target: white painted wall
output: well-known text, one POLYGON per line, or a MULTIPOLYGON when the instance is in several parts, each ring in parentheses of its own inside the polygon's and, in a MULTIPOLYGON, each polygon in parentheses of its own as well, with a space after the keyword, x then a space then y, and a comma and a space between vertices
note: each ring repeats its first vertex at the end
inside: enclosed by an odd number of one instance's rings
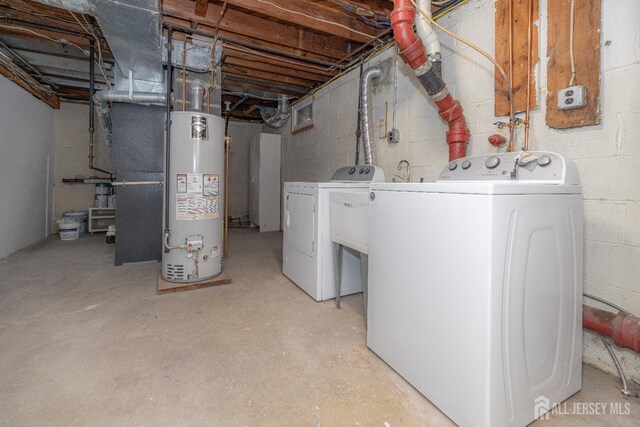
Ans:
MULTIPOLYGON (((53 230, 57 232, 57 225, 56 221, 62 217, 64 212, 71 210, 87 210, 94 205, 95 185, 83 184, 62 184, 62 178, 88 177, 93 176, 105 177, 105 174, 89 169, 88 164, 89 120, 89 110, 88 104, 62 103, 60 110, 55 111, 55 150, 54 185, 53 191, 54 197, 53 230)), ((111 159, 109 151, 102 138, 98 120, 96 118, 96 131, 95 135, 94 162, 95 167, 106 170, 111 170, 111 159)))
MULTIPOLYGON (((546 69, 544 61, 536 69, 540 108, 533 112, 530 148, 557 152, 574 160, 579 169, 584 186, 585 212, 585 291, 607 299, 640 316, 640 167, 640 68, 640 2, 633 0, 603 0, 601 109, 602 121, 600 125, 562 131, 548 128, 545 123, 546 69)), ((292 137, 288 127, 283 128, 283 181, 309 181, 328 180, 336 168, 354 163, 359 74, 357 68, 315 93, 315 128, 292 137)), ((404 158, 411 162, 413 180, 433 181, 448 159, 448 149, 444 139, 446 127, 407 66, 395 56, 395 47, 370 60, 369 66, 393 57, 398 80, 397 101, 397 127, 400 131, 401 143, 393 146, 375 136, 374 150, 376 163, 384 168, 387 178, 397 172, 397 163, 404 158)), ((463 105, 472 135, 469 150, 470 154, 490 153, 495 149, 486 142, 489 135, 499 132, 494 125, 494 67, 476 52, 438 31, 443 47, 444 77, 454 95, 463 105)), ((468 39, 490 53, 494 52, 494 0, 475 0, 438 20, 440 24, 468 39)), ((393 77, 376 88, 373 96, 374 124, 384 117, 385 101, 388 108, 389 129, 392 121, 393 77)), ((585 360, 611 372, 615 369, 597 336, 585 332, 585 360)), ((640 359, 630 351, 616 350, 630 376, 640 380, 640 359)), ((540 0, 540 58, 546 58, 547 0, 540 0)))
POLYGON ((0 78, 0 258, 45 238, 49 231, 52 196, 50 184, 52 175, 53 159, 54 110, 47 105, 1 75, 0 78))
POLYGON ((229 135, 232 139, 230 148, 229 169, 229 215, 235 218, 249 217, 249 189, 250 185, 249 154, 251 144, 258 141, 262 126, 260 123, 250 123, 234 121, 229 121, 229 135))

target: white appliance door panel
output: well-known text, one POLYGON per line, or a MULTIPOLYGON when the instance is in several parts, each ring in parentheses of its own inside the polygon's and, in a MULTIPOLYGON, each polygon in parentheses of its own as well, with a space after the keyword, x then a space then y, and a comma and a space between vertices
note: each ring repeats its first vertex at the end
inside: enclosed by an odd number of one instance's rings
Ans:
POLYGON ((285 228, 287 229, 288 237, 286 244, 291 247, 310 257, 315 254, 316 236, 315 217, 316 199, 313 195, 294 193, 290 193, 286 196, 285 219, 285 228))
POLYGON ((367 344, 371 349, 458 424, 470 426, 488 425, 489 360, 491 356, 489 346, 491 293, 490 289, 491 271, 490 197, 479 195, 462 195, 375 191, 375 200, 370 203, 369 232, 369 292, 367 344))
POLYGON ((321 294, 318 279, 319 268, 316 244, 317 244, 316 203, 317 196, 313 194, 315 189, 310 189, 310 193, 304 194, 298 189, 285 187, 284 201, 283 256, 283 273, 304 291, 317 301, 321 300, 321 294))
POLYGON ((506 235, 506 251, 502 289, 501 328, 503 361, 503 381, 495 381, 495 393, 504 394, 506 408, 494 407, 495 420, 505 424, 525 425, 534 420, 534 401, 541 396, 548 398, 553 406, 579 390, 581 385, 582 336, 581 331, 582 271, 582 196, 539 196, 496 196, 495 228, 504 228, 506 235))

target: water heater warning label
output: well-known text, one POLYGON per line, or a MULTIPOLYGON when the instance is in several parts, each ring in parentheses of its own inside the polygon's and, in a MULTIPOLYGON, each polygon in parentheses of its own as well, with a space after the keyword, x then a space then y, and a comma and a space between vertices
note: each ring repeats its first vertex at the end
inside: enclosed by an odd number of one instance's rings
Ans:
POLYGON ((177 174, 176 191, 176 220, 200 220, 217 218, 219 214, 219 203, 218 199, 219 189, 219 174, 177 174))
POLYGON ((193 196, 177 194, 176 197, 176 220, 192 220, 213 219, 218 217, 219 211, 218 196, 193 196))
POLYGON ((217 196, 219 193, 219 178, 218 174, 204 174, 204 187, 203 194, 206 196, 217 196))
POLYGON ((187 179, 186 194, 191 195, 203 195, 203 178, 202 174, 187 174, 187 179))

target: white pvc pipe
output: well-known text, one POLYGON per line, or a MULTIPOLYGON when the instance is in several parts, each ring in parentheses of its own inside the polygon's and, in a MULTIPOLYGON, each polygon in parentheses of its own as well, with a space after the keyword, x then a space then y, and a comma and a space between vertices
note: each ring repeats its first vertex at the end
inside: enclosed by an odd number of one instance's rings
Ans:
MULTIPOLYGON (((421 15, 420 13, 416 12, 414 21, 417 35, 423 42, 426 48, 427 55, 430 57, 433 55, 439 55, 441 51, 441 47, 437 35, 430 22, 421 15)), ((416 4, 431 18, 431 0, 416 0, 416 4)))
POLYGON ((143 185, 163 185, 164 181, 119 181, 109 183, 113 186, 120 186, 143 185))

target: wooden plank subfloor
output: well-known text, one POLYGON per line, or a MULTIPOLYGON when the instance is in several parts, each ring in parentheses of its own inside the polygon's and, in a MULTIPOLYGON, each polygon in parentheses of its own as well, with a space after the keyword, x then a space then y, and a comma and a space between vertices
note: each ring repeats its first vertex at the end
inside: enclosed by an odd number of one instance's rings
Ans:
POLYGON ((232 279, 225 270, 221 274, 213 278, 197 282, 181 283, 170 282, 163 279, 161 273, 158 274, 157 294, 159 295, 169 293, 205 288, 214 286, 227 285, 232 283, 232 279))

